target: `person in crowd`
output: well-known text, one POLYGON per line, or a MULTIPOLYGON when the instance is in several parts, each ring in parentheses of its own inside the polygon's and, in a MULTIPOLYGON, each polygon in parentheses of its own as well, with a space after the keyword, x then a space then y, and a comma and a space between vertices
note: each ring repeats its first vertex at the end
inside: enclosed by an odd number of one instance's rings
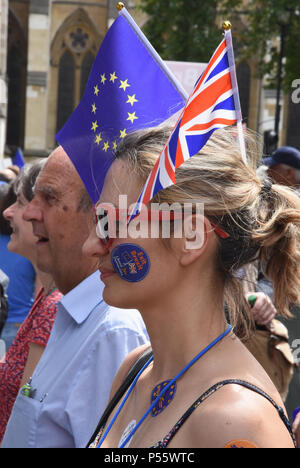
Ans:
POLYGON ((12 182, 16 178, 19 173, 20 170, 18 166, 14 165, 10 166, 7 167, 7 168, 0 170, 0 181, 8 183, 12 182))
MULTIPOLYGON (((9 222, 4 218, 3 213, 8 206, 15 202, 16 198, 13 181, 5 186, 1 185, 2 198, 0 204, 0 267, 9 279, 9 284, 7 289, 8 307, 8 316, 0 337, 6 344, 6 349, 8 349, 15 338, 19 328, 24 321, 32 307, 39 284, 35 269, 31 261, 8 248, 8 245, 15 236, 9 222)), ((32 244, 32 227, 27 222, 27 231, 30 244, 32 244)), ((25 252, 27 247, 24 247, 25 252)), ((27 237, 23 240, 26 241, 27 237)))
POLYGON ((41 160, 31 165, 25 165, 14 183, 14 188, 16 196, 16 201, 4 211, 3 215, 10 224, 13 231, 8 245, 9 250, 25 257, 35 266, 40 283, 42 287, 38 293, 32 308, 19 330, 15 339, 0 363, 0 442, 1 442, 16 398, 19 390, 30 378, 48 342, 57 312, 57 303, 62 295, 55 286, 52 276, 39 270, 36 265, 37 261, 36 254, 36 238, 33 233, 31 224, 23 219, 23 215, 26 205, 33 199, 33 185, 45 161, 41 160))
POLYGON ((268 168, 267 172, 269 177, 275 182, 273 183, 289 186, 298 189, 300 188, 300 151, 296 148, 289 146, 282 146, 275 151, 271 156, 263 158, 262 163, 268 168))
MULTIPOLYGON (((112 404, 100 421, 90 440, 89 447, 159 447, 163 448, 270 447, 294 447, 293 435, 279 393, 261 366, 240 341, 247 333, 251 320, 249 307, 242 291, 241 282, 235 272, 259 256, 268 276, 274 282, 275 306, 282 314, 289 314, 289 304, 300 300, 299 250, 300 232, 300 201, 292 190, 266 181, 262 183, 256 175, 254 162, 247 167, 242 160, 233 128, 216 131, 203 149, 176 170, 176 183, 156 194, 145 211, 127 224, 127 235, 117 236, 124 224, 124 214, 119 207, 119 195, 127 195, 129 207, 133 207, 170 134, 170 129, 159 128, 133 133, 122 140, 108 174, 98 203, 95 208, 97 224, 83 247, 86 254, 99 259, 99 267, 105 285, 103 295, 106 302, 117 307, 136 307, 140 310, 149 334, 152 350, 142 368, 138 364, 146 346, 136 350, 127 357, 114 381, 111 393, 111 400, 136 362, 135 378, 125 394, 116 396, 117 408, 112 404), (172 234, 169 239, 147 235, 136 236, 137 225, 146 221, 164 219, 157 207, 195 202, 195 209, 186 220, 190 222, 185 229, 174 217, 172 234), (225 322, 224 301, 227 306, 230 322, 236 332, 225 322), (196 209, 199 202, 204 205, 204 214, 196 209), (137 281, 131 280, 134 267, 140 270, 134 277, 137 281)), ((250 162, 256 158, 247 141, 250 162)), ((160 233, 164 233, 164 224, 160 221, 160 233)))
MULTIPOLYGON (((258 170, 265 171, 274 183, 294 188, 299 197, 300 181, 300 152, 297 148, 289 146, 281 146, 272 155, 261 160, 262 165, 258 170)), ((292 319, 287 319, 281 320, 288 330, 289 340, 291 344, 298 339, 300 331, 300 317, 299 313, 300 309, 298 304, 294 304, 291 308, 292 319)), ((290 417, 299 401, 300 385, 300 377, 299 372, 294 372, 293 378, 289 385, 289 392, 286 401, 286 407, 290 417)), ((273 290, 272 283, 264 276, 263 272, 259 271, 259 279, 258 284, 261 290, 267 293, 273 300, 273 290)))
POLYGON ((148 341, 144 324, 137 310, 123 310, 108 306, 102 298, 103 284, 99 277, 98 266, 98 258, 85 257, 81 249, 93 224, 93 206, 80 178, 70 160, 62 148, 58 147, 50 156, 37 179, 34 190, 34 198, 26 207, 24 214, 25 219, 32 222, 33 231, 37 239, 37 264, 39 269, 52 275, 56 286, 64 295, 59 304, 57 315, 48 345, 31 378, 18 394, 3 440, 2 447, 61 448, 79 448, 85 446, 107 402, 112 381, 120 365, 129 352, 148 341))
POLYGON ((295 361, 289 343, 289 337, 288 330, 279 319, 280 315, 277 310, 268 294, 259 290, 260 286, 258 279, 258 260, 243 268, 240 274, 241 275, 244 294, 248 301, 251 308, 251 315, 255 324, 255 328, 248 339, 244 340, 243 343, 262 366, 269 376, 280 394, 283 402, 286 402, 295 368, 295 361))
POLYGON ((251 298, 256 298, 251 311, 252 316, 256 324, 261 327, 268 326, 278 313, 277 310, 268 295, 263 292, 254 290, 246 293, 246 298, 251 300, 251 298))
MULTIPOLYGON (((294 188, 299 194, 300 182, 300 152, 297 148, 289 146, 282 146, 275 151, 271 156, 266 157, 261 160, 261 164, 257 171, 258 175, 262 178, 268 176, 274 183, 294 188)), ((268 280, 264 277, 263 273, 259 269, 258 276, 258 286, 272 298, 273 292, 272 286, 268 280)))

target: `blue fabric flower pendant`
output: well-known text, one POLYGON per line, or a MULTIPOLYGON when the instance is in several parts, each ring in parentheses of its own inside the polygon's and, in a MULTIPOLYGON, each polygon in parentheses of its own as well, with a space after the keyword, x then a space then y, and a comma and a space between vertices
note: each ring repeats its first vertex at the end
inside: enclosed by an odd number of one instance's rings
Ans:
MULTIPOLYGON (((175 381, 161 397, 152 409, 151 413, 152 417, 155 417, 164 411, 164 410, 172 401, 175 395, 177 387, 175 381)), ((170 380, 167 380, 160 383, 156 386, 152 392, 151 399, 151 405, 157 397, 158 397, 161 392, 170 382, 170 380)))

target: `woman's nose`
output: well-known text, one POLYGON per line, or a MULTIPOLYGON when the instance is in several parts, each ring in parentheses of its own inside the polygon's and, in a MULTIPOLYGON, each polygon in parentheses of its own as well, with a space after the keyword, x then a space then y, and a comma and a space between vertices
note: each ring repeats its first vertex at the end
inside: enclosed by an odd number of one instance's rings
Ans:
POLYGON ((12 219, 13 215, 13 208, 15 204, 15 203, 11 205, 5 210, 4 209, 3 215, 6 220, 8 220, 8 221, 12 219))
POLYGON ((108 254, 109 250, 108 246, 106 246, 102 240, 97 236, 95 227, 93 227, 93 228, 90 232, 90 233, 83 246, 82 251, 83 249, 83 254, 88 256, 91 257, 102 257, 108 254))

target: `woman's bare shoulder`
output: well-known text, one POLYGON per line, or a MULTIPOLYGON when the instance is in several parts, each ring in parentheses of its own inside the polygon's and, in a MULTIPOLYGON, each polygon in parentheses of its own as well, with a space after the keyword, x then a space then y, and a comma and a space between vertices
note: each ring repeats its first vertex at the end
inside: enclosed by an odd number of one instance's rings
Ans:
POLYGON ((222 448, 235 441, 247 441, 244 443, 263 448, 293 448, 293 441, 276 408, 263 396, 249 389, 237 384, 231 384, 223 387, 210 396, 200 407, 200 411, 194 411, 194 417, 191 421, 189 433, 198 439, 193 441, 196 446, 222 448))

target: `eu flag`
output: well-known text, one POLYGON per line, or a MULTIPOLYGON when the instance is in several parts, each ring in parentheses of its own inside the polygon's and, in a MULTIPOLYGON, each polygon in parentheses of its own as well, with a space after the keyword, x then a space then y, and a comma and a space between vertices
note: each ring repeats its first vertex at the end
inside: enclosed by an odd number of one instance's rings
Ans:
POLYGON ((17 166, 21 169, 25 164, 25 161, 21 148, 18 147, 18 148, 13 158, 12 164, 17 166))
POLYGON ((64 126, 56 136, 58 142, 69 156, 78 172, 93 202, 97 202, 102 189, 106 174, 112 162, 114 151, 121 140, 129 133, 138 129, 152 127, 160 124, 184 107, 185 99, 172 82, 133 28, 121 14, 115 21, 108 31, 99 50, 91 71, 83 98, 78 106, 64 126))

